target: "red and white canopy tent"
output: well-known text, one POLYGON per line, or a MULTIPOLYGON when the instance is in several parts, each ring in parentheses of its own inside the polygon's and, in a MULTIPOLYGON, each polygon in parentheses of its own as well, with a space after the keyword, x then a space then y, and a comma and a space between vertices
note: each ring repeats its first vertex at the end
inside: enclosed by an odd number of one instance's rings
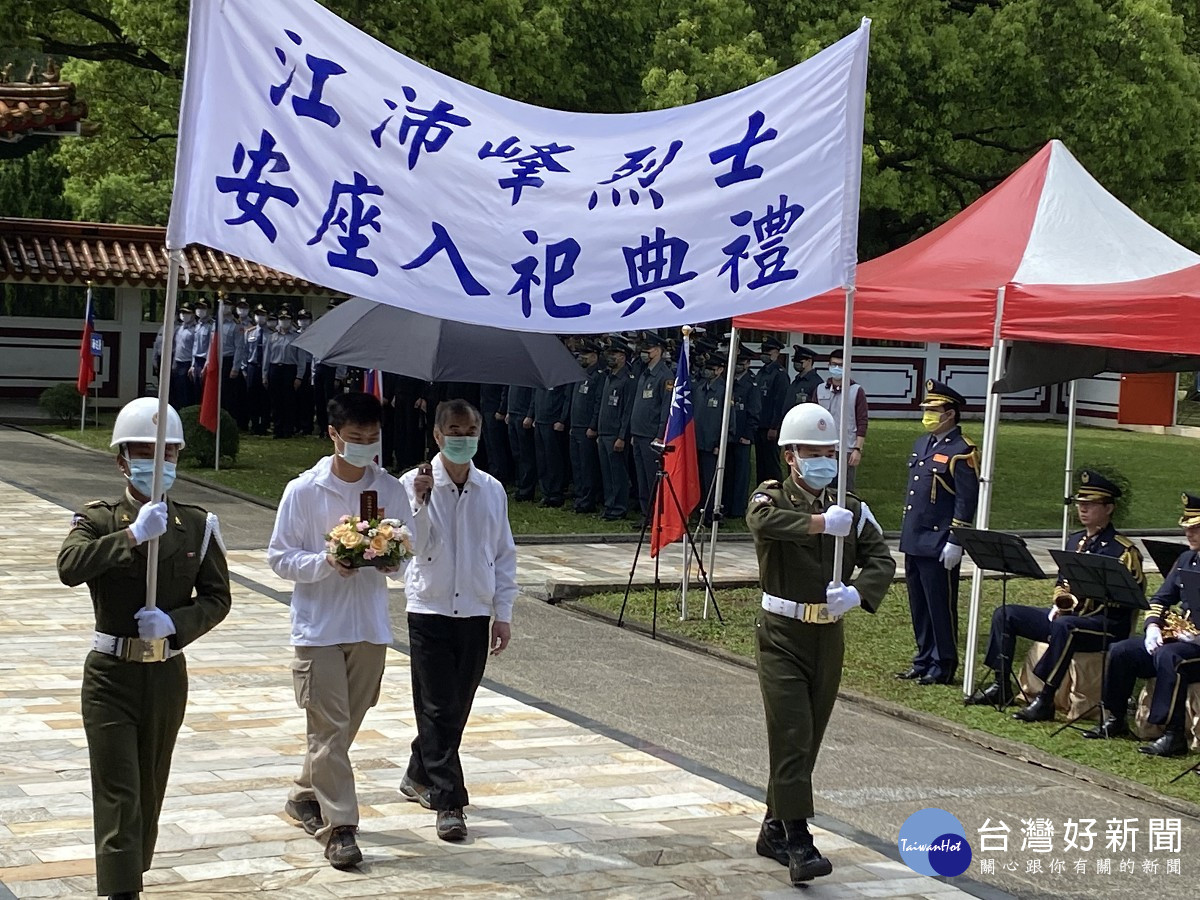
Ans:
MULTIPOLYGON (((917 341, 942 341, 990 348, 977 528, 988 528, 1000 403, 993 387, 1003 373, 1006 345, 1012 340, 1185 354, 1197 354, 1200 340, 1200 257, 1145 222, 1100 185, 1058 140, 1053 140, 1007 179, 954 218, 906 246, 858 266, 852 334, 861 337, 917 341)), ((773 310, 735 318, 735 327, 843 334, 843 294, 839 291, 773 310)), ((972 691, 981 581, 977 571, 972 586, 964 692, 972 691)), ((1070 493, 1075 395, 1071 390, 1066 495, 1070 493)))

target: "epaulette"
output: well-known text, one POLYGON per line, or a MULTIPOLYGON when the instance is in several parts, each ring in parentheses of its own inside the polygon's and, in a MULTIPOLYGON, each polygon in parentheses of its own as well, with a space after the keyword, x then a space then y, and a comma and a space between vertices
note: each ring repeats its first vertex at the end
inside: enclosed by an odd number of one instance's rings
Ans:
POLYGON ((768 480, 763 482, 759 486, 759 490, 777 490, 783 487, 782 483, 778 480, 768 480))
POLYGON ((108 507, 110 508, 116 504, 113 502, 99 499, 97 500, 90 501, 84 504, 84 508, 92 509, 90 508, 108 507))
POLYGON ((1134 548, 1136 549, 1136 544, 1119 532, 1114 534, 1114 538, 1119 544, 1127 549, 1134 548))
POLYGON ((978 447, 972 439, 968 437, 965 433, 960 433, 960 435, 967 446, 973 449, 978 449, 978 447))

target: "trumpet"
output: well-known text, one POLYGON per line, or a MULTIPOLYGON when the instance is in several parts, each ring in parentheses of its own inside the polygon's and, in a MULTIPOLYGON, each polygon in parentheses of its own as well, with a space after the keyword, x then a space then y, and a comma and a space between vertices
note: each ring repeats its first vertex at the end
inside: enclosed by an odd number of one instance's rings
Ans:
POLYGON ((1069 582, 1064 580, 1062 584, 1056 591, 1053 600, 1054 605, 1062 612, 1067 612, 1075 609, 1079 602, 1077 597, 1069 591, 1069 582))
POLYGON ((1190 641, 1200 636, 1200 626, 1192 620, 1190 610, 1181 615, 1173 611, 1166 611, 1162 618, 1163 624, 1161 629, 1163 641, 1180 640, 1190 641))

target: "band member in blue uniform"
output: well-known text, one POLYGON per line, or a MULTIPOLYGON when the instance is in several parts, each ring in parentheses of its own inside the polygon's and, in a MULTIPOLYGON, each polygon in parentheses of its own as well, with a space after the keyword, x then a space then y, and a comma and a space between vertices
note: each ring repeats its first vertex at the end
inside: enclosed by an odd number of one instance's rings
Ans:
MULTIPOLYGON (((1129 607, 1104 603, 1104 599, 1075 596, 1069 583, 1060 576, 1054 590, 1051 609, 1011 604, 994 611, 985 663, 997 672, 994 683, 985 690, 976 692, 966 701, 969 705, 1006 703, 1011 699, 1008 668, 1012 665, 1017 636, 1049 644, 1033 671, 1045 686, 1029 705, 1014 714, 1014 718, 1028 722, 1053 720, 1055 713, 1054 696, 1063 681, 1074 652, 1099 652, 1109 644, 1129 637, 1134 611, 1129 607)), ((1074 501, 1079 519, 1084 528, 1068 537, 1068 547, 1078 552, 1104 555, 1121 560, 1142 588, 1145 584, 1141 553, 1131 541, 1115 529, 1111 519, 1122 490, 1108 478, 1093 470, 1082 470, 1074 501)))
POLYGON ((1165 728, 1162 737, 1138 749, 1146 755, 1173 756, 1185 754, 1188 746, 1184 724, 1188 686, 1200 680, 1200 496, 1183 493, 1183 512, 1178 524, 1185 529, 1189 549, 1182 553, 1151 601, 1143 635, 1131 637, 1112 646, 1109 651, 1103 697, 1104 717, 1101 723, 1082 736, 1093 739, 1127 735, 1129 731, 1125 713, 1137 678, 1155 678, 1149 721, 1165 728))

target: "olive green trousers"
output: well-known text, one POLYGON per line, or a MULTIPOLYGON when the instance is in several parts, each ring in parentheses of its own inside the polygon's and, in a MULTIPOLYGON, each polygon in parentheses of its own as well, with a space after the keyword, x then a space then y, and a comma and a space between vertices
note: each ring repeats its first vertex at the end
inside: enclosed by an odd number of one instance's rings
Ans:
POLYGON ((814 814, 812 775, 824 733, 836 701, 841 676, 844 648, 842 623, 810 624, 760 610, 756 625, 758 674, 766 717, 770 773, 767 789, 768 814, 782 821, 811 818, 814 814))

